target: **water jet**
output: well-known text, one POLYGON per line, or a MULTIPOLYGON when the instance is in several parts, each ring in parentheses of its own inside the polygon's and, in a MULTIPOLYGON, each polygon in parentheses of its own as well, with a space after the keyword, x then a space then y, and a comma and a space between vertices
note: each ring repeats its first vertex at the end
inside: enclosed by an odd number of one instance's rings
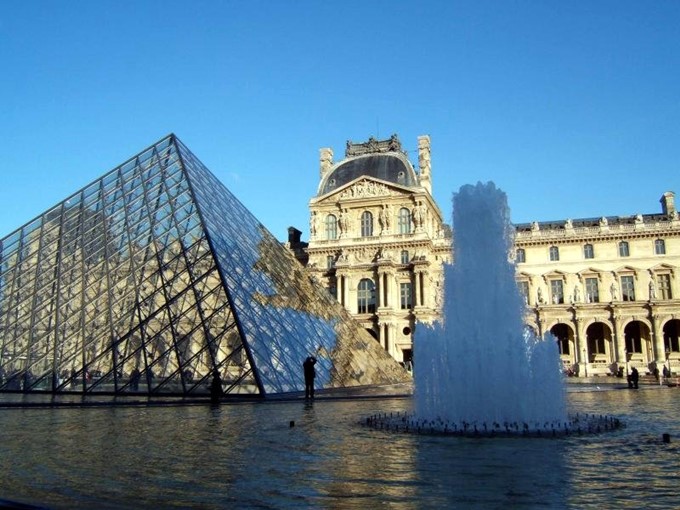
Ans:
POLYGON ((512 227, 506 194, 490 182, 463 186, 453 197, 453 264, 445 266, 444 301, 441 320, 431 325, 420 325, 414 337, 414 412, 411 416, 372 418, 367 424, 382 427, 400 420, 407 425, 406 430, 477 437, 517 436, 530 437, 555 437, 578 433, 597 433, 617 428, 621 422, 608 416, 567 416, 565 390, 557 344, 551 333, 542 338, 524 322, 525 299, 516 285, 512 227))

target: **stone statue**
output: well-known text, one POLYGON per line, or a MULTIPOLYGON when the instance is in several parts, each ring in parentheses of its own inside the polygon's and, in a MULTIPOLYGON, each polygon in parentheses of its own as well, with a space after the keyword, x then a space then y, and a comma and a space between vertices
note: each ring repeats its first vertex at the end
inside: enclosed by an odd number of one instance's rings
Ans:
POLYGON ((649 299, 652 300, 656 299, 657 298, 655 285, 654 280, 650 280, 649 287, 649 299))
POLYGON ((387 228, 387 220, 385 207, 384 207, 380 209, 379 214, 378 220, 381 227, 381 232, 383 232, 388 229, 387 228))
POLYGON ((400 143, 396 134, 393 134, 390 138, 388 144, 388 151, 392 151, 394 152, 399 151, 401 147, 400 143))
POLYGON ((392 208, 390 204, 389 204, 385 207, 385 211, 386 227, 389 229, 391 225, 391 221, 393 214, 392 208))
POLYGON ((610 287, 611 299, 613 301, 619 300, 618 299, 618 290, 617 286, 615 282, 613 282, 610 287))
POLYGON ((416 228, 422 228, 425 214, 425 209, 421 202, 418 202, 416 206, 414 207, 413 212, 413 221, 416 228))
POLYGON ((348 232, 348 223, 349 223, 347 211, 345 210, 340 212, 339 219, 339 224, 341 232, 341 234, 346 235, 348 232))
POLYGON ((537 303, 540 304, 544 304, 544 300, 543 295, 542 288, 539 287, 537 290, 537 303))
POLYGON ((607 218, 603 216, 603 217, 600 218, 599 223, 599 224, 601 227, 608 226, 608 222, 607 218))
POLYGON ((580 288, 578 284, 576 284, 574 288, 574 301, 575 303, 579 303, 581 301, 580 288))
POLYGON ((565 229, 573 229, 573 224, 571 219, 567 219, 565 223, 565 229))
POLYGON ((540 228, 538 222, 534 221, 531 225, 531 230, 535 232, 535 231, 539 231, 540 228))
POLYGON ((310 234, 312 237, 316 236, 317 230, 317 216, 316 212, 312 212, 310 219, 310 234))

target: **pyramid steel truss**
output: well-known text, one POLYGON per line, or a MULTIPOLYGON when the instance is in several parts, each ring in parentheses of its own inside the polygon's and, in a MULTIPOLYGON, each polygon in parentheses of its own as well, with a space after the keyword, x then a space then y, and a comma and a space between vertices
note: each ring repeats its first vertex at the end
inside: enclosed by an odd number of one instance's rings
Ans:
POLYGON ((317 387, 324 388, 404 382, 409 376, 297 262, 294 258, 174 135, 169 135, 0 241, 0 391, 121 394, 190 395, 207 394, 214 369, 220 373, 225 393, 263 395, 303 390, 302 360, 311 353, 317 356, 317 387))

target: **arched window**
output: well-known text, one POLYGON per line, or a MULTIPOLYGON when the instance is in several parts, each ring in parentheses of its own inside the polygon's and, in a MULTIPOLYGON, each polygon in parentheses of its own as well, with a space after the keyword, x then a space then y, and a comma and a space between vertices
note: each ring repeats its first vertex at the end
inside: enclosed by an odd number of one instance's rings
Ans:
POLYGON ((325 226, 326 228, 326 240, 333 240, 337 239, 337 219, 335 215, 329 214, 326 218, 325 226))
POLYGON ((556 246, 551 246, 549 250, 549 253, 550 261, 559 261, 559 248, 556 246))
POLYGON ((656 239, 655 242, 655 254, 658 255, 663 255, 666 253, 665 246, 665 241, 662 239, 656 239))
POLYGON ((516 262, 519 263, 525 263, 526 261, 526 257, 525 250, 521 248, 520 248, 516 250, 516 262))
POLYGON ((361 237, 368 237, 373 236, 373 218, 372 214, 368 211, 364 211, 361 216, 361 237))
POLYGON ((619 256, 622 257, 627 257, 630 255, 629 250, 629 243, 626 241, 621 241, 618 246, 619 250, 619 256))
POLYGON ((359 282, 358 289, 358 313, 375 313, 375 286, 372 280, 368 279, 363 279, 359 282))
POLYGON ((399 211, 398 220, 399 234, 407 234, 411 233, 411 214, 408 208, 401 208, 399 211))
POLYGON ((407 250, 403 250, 402 249, 400 259, 401 257, 401 263, 404 264, 408 264, 410 260, 409 253, 407 250))
POLYGON ((594 248, 592 244, 585 244, 583 248, 584 252, 584 258, 587 259, 593 259, 594 257, 594 248))

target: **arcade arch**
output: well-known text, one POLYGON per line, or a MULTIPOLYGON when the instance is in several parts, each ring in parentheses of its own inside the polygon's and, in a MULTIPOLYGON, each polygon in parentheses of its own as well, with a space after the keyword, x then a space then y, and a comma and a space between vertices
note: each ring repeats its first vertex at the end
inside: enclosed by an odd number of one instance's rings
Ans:
POLYGON ((591 370, 595 373, 609 373, 609 367, 613 362, 615 357, 612 342, 612 329, 605 323, 597 321, 590 324, 586 329, 586 344, 588 361, 591 365, 591 370))
POLYGON ((646 365, 652 361, 652 344, 650 330, 649 326, 640 320, 632 320, 625 325, 624 330, 625 352, 628 360, 634 365, 639 364, 646 365))
POLYGON ((680 319, 672 319, 663 324, 663 330, 664 350, 673 353, 680 353, 680 319))

